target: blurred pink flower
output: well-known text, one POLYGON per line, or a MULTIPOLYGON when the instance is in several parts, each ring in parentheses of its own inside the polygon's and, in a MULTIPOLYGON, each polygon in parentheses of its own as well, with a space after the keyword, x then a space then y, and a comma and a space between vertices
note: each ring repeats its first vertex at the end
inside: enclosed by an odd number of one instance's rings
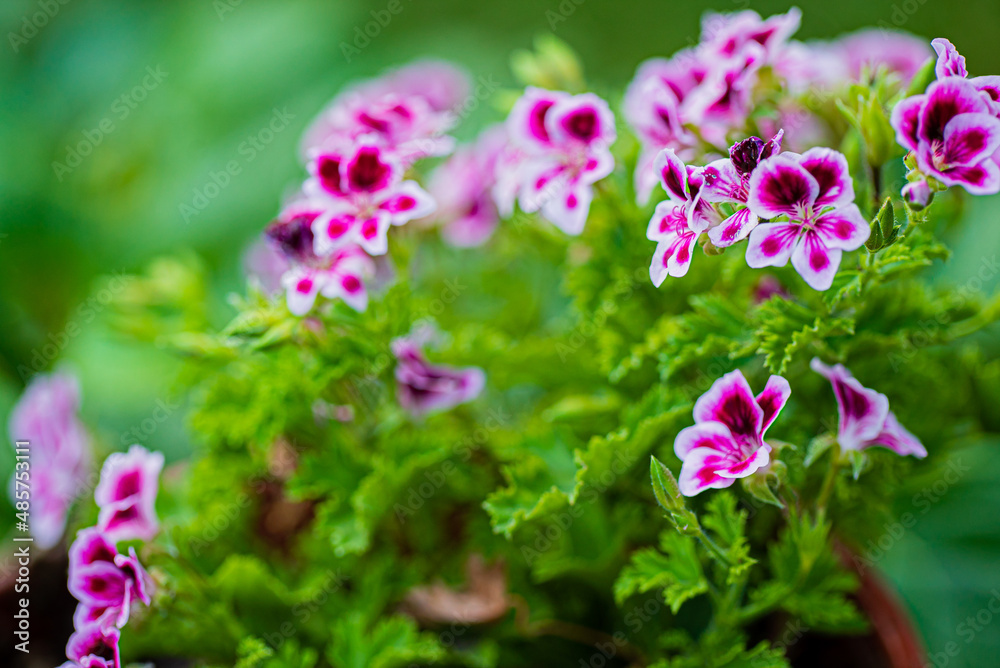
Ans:
POLYGON ((880 446, 890 449, 902 456, 911 455, 922 458, 927 455, 926 449, 916 437, 900 425, 894 414, 889 409, 888 399, 885 395, 862 386, 843 365, 837 364, 830 368, 815 357, 811 362, 811 368, 830 381, 837 399, 839 412, 838 443, 845 450, 862 450, 869 447, 880 446))
POLYGON ((100 509, 98 527, 108 540, 113 542, 135 539, 149 540, 156 534, 159 528, 155 505, 158 489, 158 481, 164 462, 162 453, 148 451, 140 445, 133 445, 127 453, 114 453, 108 456, 102 468, 100 480, 95 491, 95 499, 100 509))
POLYGON ((491 192, 496 184, 496 171, 498 160, 507 143, 507 135, 502 127, 493 127, 482 133, 474 144, 460 148, 431 175, 428 189, 438 206, 433 218, 443 223, 442 235, 449 244, 459 247, 477 246, 486 242, 492 235, 499 221, 499 213, 491 192))
POLYGON ((70 550, 68 588, 80 603, 74 617, 76 629, 84 629, 97 622, 103 630, 124 627, 128 621, 132 604, 138 601, 149 606, 148 576, 136 557, 135 549, 130 547, 127 555, 119 554, 114 544, 96 526, 80 531, 70 550))
MULTIPOLYGON (((91 463, 90 443, 84 426, 79 418, 80 394, 78 380, 70 373, 59 372, 49 375, 38 375, 30 383, 11 414, 8 431, 12 441, 29 441, 31 508, 30 528, 38 547, 47 549, 55 545, 63 535, 69 507, 85 486, 91 463)), ((11 497, 16 500, 16 477, 11 483, 11 497)))
POLYGON ((579 235, 584 228, 593 196, 592 185, 612 172, 615 162, 609 148, 616 138, 614 117, 606 102, 592 93, 575 95, 529 87, 511 110, 506 125, 511 141, 524 152, 523 159, 512 165, 503 162, 502 166, 515 168, 521 209, 529 213, 539 211, 542 216, 570 235, 579 235))
POLYGON ((433 365, 427 362, 421 350, 421 336, 397 338, 392 344, 392 349, 397 361, 395 373, 397 384, 397 396, 402 407, 417 416, 432 412, 445 410, 474 399, 481 393, 485 383, 485 374, 481 369, 474 367, 458 368, 445 365, 433 365))

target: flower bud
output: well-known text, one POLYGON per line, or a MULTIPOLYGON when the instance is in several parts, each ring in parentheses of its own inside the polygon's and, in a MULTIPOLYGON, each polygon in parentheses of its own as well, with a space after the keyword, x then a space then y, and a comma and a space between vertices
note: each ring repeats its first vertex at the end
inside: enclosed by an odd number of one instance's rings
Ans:
POLYGON ((926 180, 921 180, 908 183, 903 187, 901 194, 904 200, 910 208, 916 211, 920 211, 930 204, 933 196, 929 185, 926 180))

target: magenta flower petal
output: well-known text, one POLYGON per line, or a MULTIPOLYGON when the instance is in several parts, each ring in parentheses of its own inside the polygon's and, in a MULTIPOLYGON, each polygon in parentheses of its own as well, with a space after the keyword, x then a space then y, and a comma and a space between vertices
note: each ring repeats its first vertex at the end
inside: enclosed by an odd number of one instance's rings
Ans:
POLYGON ((883 446, 892 450, 902 456, 913 455, 919 458, 926 457, 927 451, 920 441, 900 424, 894 414, 890 411, 887 415, 885 423, 881 432, 871 440, 871 444, 883 446))
POLYGON ((558 142, 576 142, 586 145, 599 141, 607 145, 613 143, 616 137, 614 117, 606 102, 591 92, 561 99, 552 108, 550 113, 544 121, 549 127, 549 134, 558 142))
POLYGON ((553 143, 546 122, 547 116, 556 103, 568 97, 566 93, 546 90, 529 86, 523 95, 515 104, 510 113, 507 126, 512 138, 516 141, 528 146, 539 147, 547 147, 553 143))
POLYGON ((794 223, 769 223, 756 226, 750 234, 746 254, 746 261, 751 268, 760 268, 768 266, 783 266, 787 264, 802 231, 801 225, 794 223))
POLYGON ((746 203, 747 195, 747 186, 738 170, 730 159, 721 159, 709 163, 703 170, 704 183, 702 195, 705 200, 711 202, 725 202, 746 203))
POLYGON ((799 163, 806 171, 810 173, 819 185, 819 191, 815 201, 815 207, 842 207, 854 202, 854 190, 846 158, 843 154, 828 148, 817 147, 808 150, 800 156, 799 163))
POLYGON ((768 465, 770 458, 770 446, 763 445, 746 458, 736 462, 725 468, 719 469, 715 472, 721 477, 734 479, 746 477, 754 473, 759 469, 768 465))
POLYGON ((94 623, 78 629, 74 632, 67 643, 66 652, 68 658, 83 668, 120 668, 119 646, 120 632, 115 628, 104 629, 98 624, 94 623))
POLYGON ((956 115, 968 113, 983 113, 989 110, 981 95, 970 81, 956 77, 950 77, 931 83, 926 92, 926 98, 919 112, 919 127, 918 136, 922 143, 932 144, 944 140, 945 127, 956 115))
POLYGON ((935 174, 939 179, 947 185, 960 185, 972 194, 981 195, 989 195, 1000 192, 1000 168, 991 160, 985 160, 976 165, 954 167, 943 173, 935 174))
POLYGON ((720 475, 719 471, 729 467, 734 463, 723 454, 711 448, 699 448, 690 452, 684 460, 678 479, 678 486, 682 494, 686 496, 694 496, 707 489, 713 488, 717 489, 729 487, 735 482, 734 478, 720 475))
POLYGON ((820 193, 820 187, 816 179, 794 159, 786 154, 782 154, 761 163, 753 173, 750 179, 748 205, 755 214, 762 218, 772 218, 783 215, 794 218, 803 215, 804 210, 813 205, 820 193))
POLYGON ((727 426, 737 441, 751 441, 758 438, 762 430, 764 414, 741 371, 737 369, 716 380, 712 387, 696 401, 693 414, 696 422, 719 422, 727 426))
POLYGON ((828 249, 855 250, 861 247, 871 234, 870 224, 865 219, 856 205, 850 205, 825 213, 814 222, 815 233, 828 249))
POLYGON ((967 77, 968 73, 966 67, 966 62, 964 57, 960 55, 952 43, 948 40, 944 38, 936 38, 930 42, 937 55, 937 60, 935 66, 935 73, 937 78, 940 79, 951 76, 967 77))
POLYGON ((379 208, 389 213, 391 225, 398 226, 404 224, 409 221, 425 217, 434 212, 436 207, 435 199, 414 181, 407 180, 401 183, 389 193, 387 197, 378 204, 379 208))
POLYGON ((791 255, 791 262, 793 266, 811 288, 821 291, 828 289, 831 285, 840 263, 842 254, 842 250, 829 248, 824 244, 820 235, 815 232, 805 232, 791 255))
POLYGON ((485 374, 481 369, 474 367, 459 368, 443 365, 433 365, 427 362, 415 339, 399 338, 393 341, 392 349, 398 361, 395 373, 397 384, 397 396, 403 408, 416 415, 445 410, 474 399, 480 394, 485 385, 485 374))
POLYGON ((739 446, 728 427, 724 423, 713 421, 700 422, 696 424, 685 428, 680 431, 674 442, 674 450, 679 459, 684 460, 694 449, 706 448, 738 458, 742 454, 739 446))
POLYGON ((973 165, 992 156, 1000 146, 1000 120, 988 113, 971 113, 954 116, 946 125, 944 131, 944 142, 942 160, 946 165, 965 166, 973 165))
POLYGON ((790 386, 787 380, 781 376, 771 375, 768 380, 763 391, 756 396, 756 401, 763 411, 763 421, 760 434, 764 434, 783 408, 791 394, 790 386))
POLYGON ((728 247, 746 238, 757 225, 759 220, 757 216, 748 208, 744 208, 737 211, 719 225, 708 230, 709 239, 718 248, 728 247))
POLYGON ((105 534, 109 541, 136 539, 149 540, 157 533, 159 527, 155 509, 155 502, 158 490, 158 480, 164 461, 162 453, 149 451, 138 445, 133 445, 127 453, 114 453, 107 458, 102 468, 101 477, 95 492, 95 498, 100 508, 98 526, 105 534))
POLYGON ((688 173, 684 162, 680 160, 672 149, 663 149, 655 158, 653 167, 660 180, 661 184, 671 199, 680 202, 686 202, 690 197, 688 186, 688 173))
POLYGON ((912 150, 917 150, 920 143, 919 130, 921 109, 926 99, 926 95, 921 94, 906 98, 897 103, 891 114, 891 124, 896 132, 897 141, 906 148, 912 150))
POLYGON ((864 387, 840 364, 830 367, 822 363, 817 357, 811 361, 811 368, 825 377, 831 382, 837 399, 840 418, 838 430, 838 439, 842 448, 850 450, 860 450, 881 432, 889 412, 887 396, 864 387))

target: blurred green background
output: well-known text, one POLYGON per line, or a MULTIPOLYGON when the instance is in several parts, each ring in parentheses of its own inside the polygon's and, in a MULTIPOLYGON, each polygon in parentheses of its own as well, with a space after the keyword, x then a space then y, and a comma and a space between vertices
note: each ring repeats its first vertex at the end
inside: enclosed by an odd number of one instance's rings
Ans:
MULTIPOLYGON (((230 317, 225 294, 242 288, 241 257, 302 174, 297 158, 298 139, 309 120, 343 84, 419 57, 437 56, 461 63, 474 75, 513 85, 507 64, 512 49, 528 48, 536 34, 553 32, 579 51, 590 83, 599 90, 622 90, 641 59, 669 54, 697 40, 702 11, 753 8, 765 15, 787 10, 788 4, 742 0, 712 4, 599 0, 509 0, 502 2, 395 0, 403 9, 366 42, 357 33, 384 13, 391 1, 349 2, 283 0, 4 0, 0 8, 4 44, 0 47, 0 410, 4 420, 23 385, 23 372, 66 363, 82 376, 85 417, 105 447, 118 447, 139 440, 176 460, 190 450, 181 407, 170 397, 178 363, 165 353, 126 341, 109 326, 107 298, 125 290, 107 275, 140 271, 160 255, 186 256, 207 271, 207 318, 220 325, 230 317), (241 172, 217 190, 209 188, 203 211, 183 213, 228 162, 238 161, 241 172), (260 135, 278 110, 290 118, 278 133, 260 135)), ((946 665, 993 666, 1000 655, 1000 620, 980 614, 975 632, 959 625, 1000 599, 1000 511, 998 443, 982 443, 960 456, 972 468, 924 509, 913 497, 904 498, 899 512, 917 512, 919 523, 893 544, 879 564, 910 605, 933 654, 955 641, 961 652, 946 665)), ((799 2, 804 14, 799 39, 828 38, 866 26, 897 27, 924 37, 947 36, 960 47, 973 74, 1000 73, 1000 2, 882 1, 799 2)), ((1000 197, 970 201, 965 224, 949 240, 956 252, 948 266, 928 272, 933 280, 964 284, 1000 249, 1000 197)), ((500 115, 484 104, 458 133, 465 138, 500 115)), ((0 456, 0 478, 8 478, 12 458, 5 448, 0 456)), ((992 293, 998 284, 996 268, 981 289, 992 293)), ((939 479, 913 481, 913 495, 939 479)))

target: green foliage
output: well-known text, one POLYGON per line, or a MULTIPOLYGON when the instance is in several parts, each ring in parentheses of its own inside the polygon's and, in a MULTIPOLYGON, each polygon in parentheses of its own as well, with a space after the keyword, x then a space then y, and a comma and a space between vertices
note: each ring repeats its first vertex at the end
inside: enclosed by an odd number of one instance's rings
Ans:
MULTIPOLYGON (((881 71, 861 85, 811 103, 849 157, 859 203, 872 219, 869 248, 845 255, 832 288, 817 294, 788 267, 768 272, 782 289, 764 300, 758 295, 762 273, 748 268, 740 247, 702 249, 687 275, 654 289, 646 272, 653 246, 644 234, 653 208, 635 206, 631 174, 638 147, 627 139, 617 145, 619 170, 600 184, 584 234, 569 241, 539 217, 518 212, 483 249, 452 250, 413 225, 394 233, 387 275, 363 314, 323 299, 306 319, 291 316, 282 298, 255 290, 230 300, 236 315, 214 333, 196 313, 175 313, 177 296, 164 288, 163 274, 180 276, 177 294, 196 294, 199 282, 173 265, 159 268, 125 304, 122 330, 146 340, 157 313, 166 317, 161 339, 186 363, 182 379, 190 391, 190 426, 200 445, 180 484, 167 484, 163 539, 142 554, 157 581, 157 599, 149 614, 129 626, 123 644, 127 657, 169 655, 242 668, 363 668, 436 664, 482 666, 574 665, 611 641, 624 661, 667 668, 783 668, 790 665, 774 637, 759 637, 766 621, 790 618, 819 633, 854 633, 866 628, 865 614, 851 601, 858 586, 849 550, 877 536, 907 480, 927 474, 953 447, 998 430, 994 399, 1000 398, 1000 370, 992 347, 977 348, 1000 320, 1000 298, 930 283, 930 271, 948 258, 944 213, 896 220, 903 208, 880 180, 900 164, 886 119, 901 84, 881 71), (759 392, 770 373, 785 376, 794 391, 769 432, 770 464, 738 484, 686 499, 678 487, 674 438, 692 422, 692 405, 719 376, 740 368, 759 392), (882 450, 843 454, 836 442, 836 407, 829 384, 807 368, 812 357, 848 365, 863 384, 889 395, 894 414, 929 446, 928 462, 914 463, 882 450), (428 353, 435 362, 483 367, 489 380, 481 398, 446 412, 414 418, 397 403, 392 340, 433 322, 441 334, 428 353), (491 577, 471 567, 482 560, 499 566, 491 577)), ((517 74, 530 82, 584 86, 577 61, 560 41, 541 40, 536 53, 515 56, 517 74)), ((752 123, 777 112, 776 99, 767 98, 752 123)))

